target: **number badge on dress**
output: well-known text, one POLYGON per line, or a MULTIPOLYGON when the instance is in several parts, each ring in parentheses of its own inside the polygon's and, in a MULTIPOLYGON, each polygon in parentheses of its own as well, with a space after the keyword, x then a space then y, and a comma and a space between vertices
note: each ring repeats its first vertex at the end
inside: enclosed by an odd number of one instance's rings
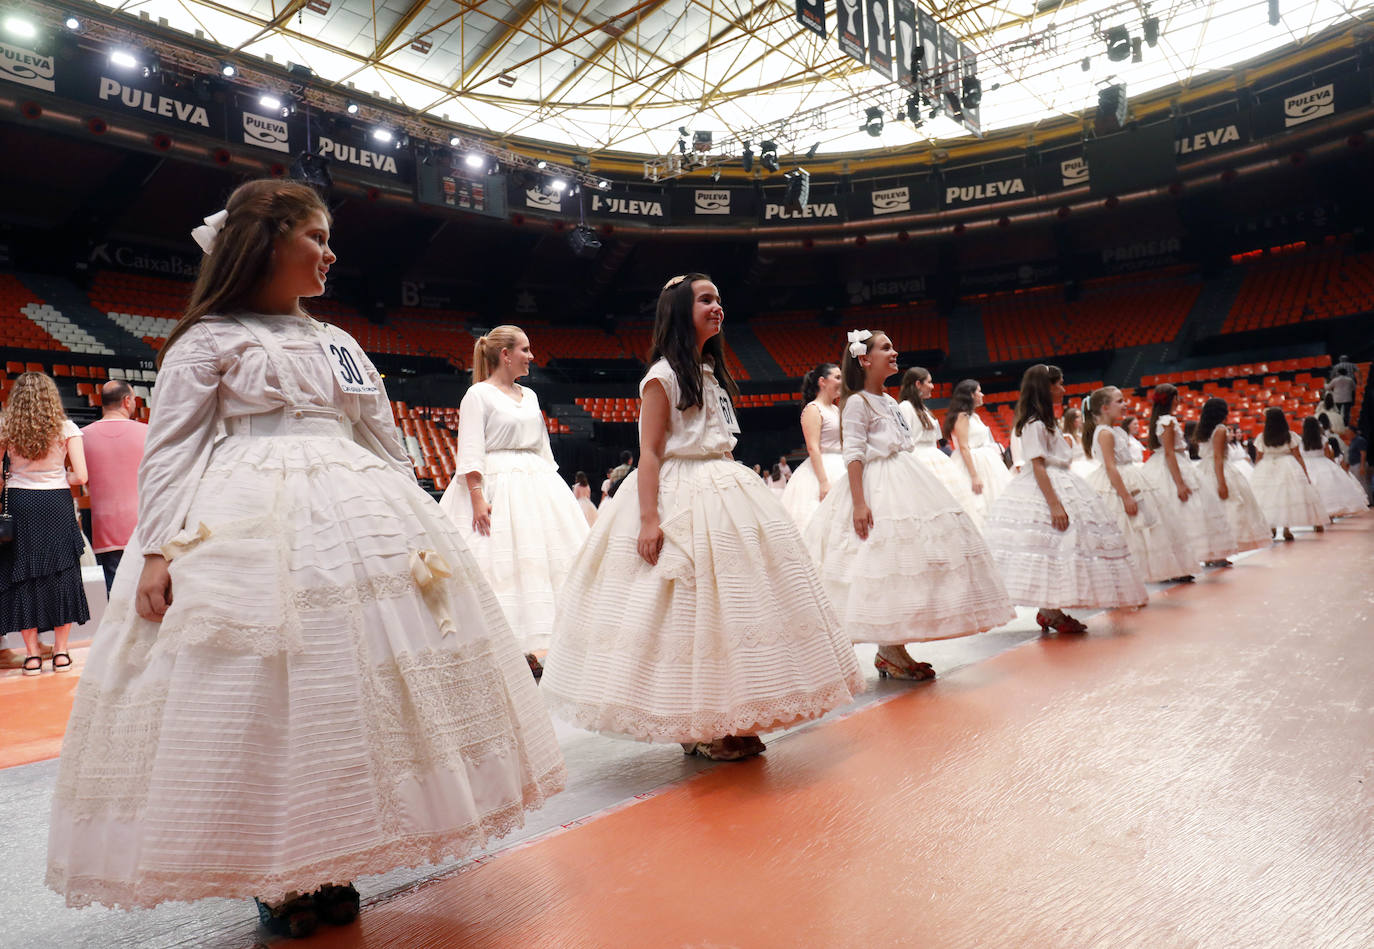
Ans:
POLYGON ((344 393, 359 395, 373 395, 379 392, 378 386, 369 381, 361 366, 360 354, 355 353, 348 344, 338 339, 326 339, 321 341, 321 346, 344 393))

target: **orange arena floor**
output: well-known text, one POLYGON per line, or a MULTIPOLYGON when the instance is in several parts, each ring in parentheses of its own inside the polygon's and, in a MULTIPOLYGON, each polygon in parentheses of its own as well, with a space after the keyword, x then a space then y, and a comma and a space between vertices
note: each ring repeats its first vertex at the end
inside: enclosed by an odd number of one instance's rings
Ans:
MULTIPOLYGON (((775 739, 760 760, 710 766, 649 795, 475 861, 442 878, 366 903, 360 922, 283 945, 385 949, 404 947, 989 947, 1374 947, 1374 518, 1367 514, 1242 559, 1235 567, 1154 593, 1145 611, 1095 615, 1088 637, 1033 640, 846 715, 775 739)), ((0 720, 24 730, 69 703, 74 679, 0 680, 0 720)), ((56 737, 42 735, 0 752, 6 766, 56 752, 56 737)), ((106 930, 121 918, 101 916, 106 930)))

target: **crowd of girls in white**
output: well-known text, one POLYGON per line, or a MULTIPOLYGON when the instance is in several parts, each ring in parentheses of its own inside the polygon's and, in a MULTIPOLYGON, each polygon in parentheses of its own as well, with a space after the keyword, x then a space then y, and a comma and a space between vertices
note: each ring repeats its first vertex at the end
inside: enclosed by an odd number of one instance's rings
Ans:
POLYGON ((248 182, 195 233, 206 254, 188 309, 164 348, 140 482, 142 511, 77 691, 54 794, 47 882, 71 903, 134 907, 209 897, 257 897, 264 925, 294 937, 357 916, 356 876, 462 856, 515 827, 565 781, 548 710, 593 732, 672 744, 713 760, 742 760, 765 750, 759 735, 845 706, 865 685, 851 643, 876 643, 879 675, 919 681, 936 675, 906 645, 979 633, 1010 621, 1016 604, 1035 606, 1040 627, 1071 634, 1086 628, 1066 610, 1143 606, 1146 580, 1176 578, 1264 541, 1267 529, 1324 523, 1343 486, 1312 487, 1322 447, 1290 436, 1281 412, 1271 409, 1251 487, 1225 451, 1225 403, 1204 410, 1202 471, 1187 462, 1168 386, 1158 388, 1148 434, 1156 455, 1143 467, 1121 427, 1122 393, 1110 387, 1091 394, 1079 445, 1102 464, 1084 481, 1056 413, 1065 393, 1059 369, 1038 364, 1025 372, 1014 424, 1022 467, 1013 476, 977 410, 983 398, 976 381, 959 384, 940 428, 928 408, 930 373, 910 369, 898 403, 883 388, 898 366, 893 341, 880 330, 851 331, 839 365, 823 364, 807 377, 801 422, 808 455, 780 499, 735 458, 738 390, 723 360, 721 293, 705 273, 673 277, 659 293, 648 370, 641 383, 640 461, 612 503, 590 518, 585 476, 574 493, 558 476, 535 394, 519 383, 533 359, 530 339, 515 326, 498 327, 479 340, 460 416, 458 474, 439 505, 417 486, 378 373, 349 334, 310 318, 300 301, 321 294, 330 264, 330 215, 313 190, 285 181, 248 182))

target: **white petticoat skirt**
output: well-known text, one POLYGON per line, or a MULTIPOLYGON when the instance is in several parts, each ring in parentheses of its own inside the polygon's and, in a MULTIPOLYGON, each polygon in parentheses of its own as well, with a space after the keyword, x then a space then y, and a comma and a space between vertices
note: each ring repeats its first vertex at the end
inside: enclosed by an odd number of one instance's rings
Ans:
POLYGON ((494 592, 517 639, 527 652, 548 649, 553 633, 557 593, 589 532, 588 520, 567 486, 543 457, 534 451, 488 451, 483 481, 484 496, 491 506, 490 536, 482 536, 473 529, 471 503, 465 477, 456 475, 439 504, 453 521, 494 592))
POLYGON ((1224 464, 1224 473, 1229 497, 1223 500, 1219 496, 1219 487, 1213 463, 1204 458, 1198 469, 1203 490, 1219 501, 1230 525, 1238 550, 1242 551, 1267 548, 1272 542, 1269 526, 1255 497, 1249 480, 1238 465, 1228 460, 1224 464))
POLYGON ((850 701, 864 687, 861 672, 793 522, 758 476, 737 462, 724 459, 667 458, 660 471, 659 508, 664 544, 656 566, 639 557, 638 469, 629 475, 609 510, 604 507, 562 590, 553 645, 547 657, 540 689, 552 712, 577 726, 606 734, 656 742, 693 742, 764 731, 819 716, 850 701))
POLYGON ((1143 465, 1144 474, 1155 486, 1164 508, 1163 516, 1172 518, 1181 530, 1195 563, 1226 559, 1240 550, 1229 520, 1215 491, 1204 491, 1197 467, 1186 455, 1180 454, 1177 459, 1182 479, 1191 493, 1187 502, 1180 501, 1176 484, 1167 466, 1166 452, 1162 449, 1155 452, 1143 465))
POLYGON ((1287 449, 1279 448, 1265 454, 1256 465, 1249 485, 1270 528, 1325 525, 1330 518, 1319 496, 1296 458, 1287 449))
POLYGON ((1111 483, 1104 466, 1100 466, 1085 480, 1098 494, 1104 507, 1111 513, 1141 571, 1141 578, 1147 582, 1160 582, 1192 574, 1195 569, 1187 541, 1180 525, 1174 522, 1172 511, 1163 501, 1154 483, 1144 475, 1141 465, 1134 463, 1116 466, 1124 485, 1136 502, 1138 509, 1135 517, 1127 516, 1122 500, 1111 483))
POLYGON ((1367 509, 1367 500, 1357 481, 1351 478, 1332 460, 1322 456, 1308 456, 1304 458, 1312 482, 1328 514, 1333 517, 1355 514, 1367 509))
POLYGON ((946 454, 935 445, 925 444, 916 446, 911 453, 915 459, 941 483, 966 513, 975 520, 975 524, 980 524, 984 505, 975 499, 970 487, 970 482, 961 462, 946 454))
POLYGON ((1014 476, 1004 463, 999 448, 991 445, 971 450, 971 456, 982 487, 981 493, 975 494, 972 489, 972 479, 958 451, 952 457, 964 489, 955 497, 966 496, 973 498, 970 512, 977 526, 981 527, 991 507, 1010 483, 1014 476))
POLYGON ((1141 571, 1113 517, 1104 508, 1098 495, 1085 481, 1064 468, 1046 466, 1052 486, 1069 518, 1069 527, 1061 532, 1053 526, 1049 505, 1036 482, 1033 467, 1029 461, 989 510, 983 533, 1011 597, 1016 604, 1050 608, 1106 608, 1143 606, 1149 597, 1141 579, 1141 571))
POLYGON ((168 545, 173 601, 160 626, 137 617, 133 602, 144 558, 136 536, 123 562, 80 681, 64 744, 54 795, 46 882, 70 904, 139 907, 211 897, 281 899, 285 893, 463 855, 523 824, 523 815, 562 787, 565 771, 548 716, 494 596, 452 525, 416 483, 347 438, 234 436, 217 444, 189 509, 186 529, 168 545))
POLYGON ((907 451, 863 464, 863 494, 875 520, 867 538, 861 541, 853 527, 853 498, 847 478, 829 494, 805 532, 806 546, 818 564, 825 589, 838 612, 846 635, 854 642, 896 644, 954 638, 982 632, 1012 620, 1015 611, 983 539, 969 515, 931 473, 907 451))
MULTIPOLYGON (((781 503, 799 530, 804 531, 821 502, 819 495, 819 482, 809 456, 792 474, 781 494, 781 503)), ((847 472, 840 452, 820 453, 831 490, 835 489, 840 482, 847 479, 847 472)))

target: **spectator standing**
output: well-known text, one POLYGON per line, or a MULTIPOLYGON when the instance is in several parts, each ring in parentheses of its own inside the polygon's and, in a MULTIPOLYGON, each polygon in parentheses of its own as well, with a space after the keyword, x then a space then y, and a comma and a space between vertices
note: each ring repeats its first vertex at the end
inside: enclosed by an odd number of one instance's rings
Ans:
POLYGON ((1357 381, 1354 373, 1358 371, 1342 357, 1343 362, 1334 369, 1332 377, 1326 388, 1334 400, 1335 407, 1340 413, 1343 424, 1348 425, 1357 387, 1357 381))
POLYGON ((73 514, 69 486, 86 483, 86 468, 80 429, 67 418, 53 379, 40 372, 24 372, 17 377, 0 428, 0 443, 8 462, 4 506, 15 522, 14 541, 0 546, 0 632, 21 630, 27 654, 22 667, 24 676, 41 674, 43 664, 37 633, 45 628, 54 630, 53 672, 69 672, 72 662, 66 648, 71 625, 89 620, 89 610, 82 581, 80 563, 85 541, 73 514), (64 469, 70 457, 72 471, 64 469))
POLYGON ((103 569, 106 587, 109 592, 126 546, 137 522, 137 474, 144 448, 148 426, 134 418, 137 403, 132 389, 124 380, 111 380, 101 387, 102 418, 81 430, 89 476, 88 485, 91 501, 93 551, 97 561, 103 569))

